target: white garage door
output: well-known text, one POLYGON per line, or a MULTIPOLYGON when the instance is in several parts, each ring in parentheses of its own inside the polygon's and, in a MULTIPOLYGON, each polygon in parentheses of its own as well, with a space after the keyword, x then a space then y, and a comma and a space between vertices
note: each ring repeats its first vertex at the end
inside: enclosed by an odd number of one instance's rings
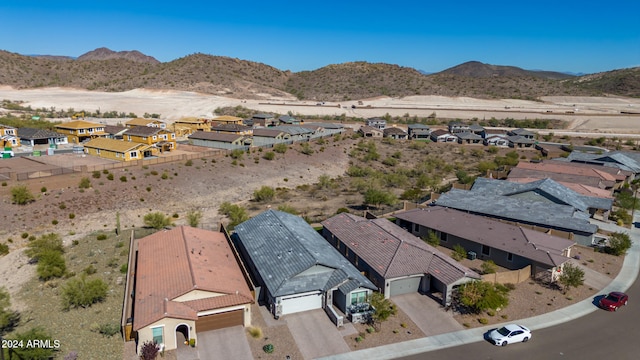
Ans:
POLYGON ((402 279, 392 281, 390 287, 390 296, 405 294, 409 293, 418 292, 422 278, 423 277, 414 277, 410 278, 402 279))
POLYGON ((281 303, 282 307, 282 315, 289 314, 305 311, 322 308, 322 296, 320 292, 317 293, 308 294, 301 296, 295 296, 283 298, 281 303))

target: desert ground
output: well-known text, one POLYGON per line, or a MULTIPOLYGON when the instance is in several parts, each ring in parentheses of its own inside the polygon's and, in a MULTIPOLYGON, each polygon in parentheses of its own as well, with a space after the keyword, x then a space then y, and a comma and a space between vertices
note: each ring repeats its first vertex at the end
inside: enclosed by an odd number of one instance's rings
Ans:
MULTIPOLYGON (((549 96, 536 101, 510 99, 488 100, 464 97, 412 96, 402 98, 380 97, 358 101, 330 102, 300 101, 295 98, 274 97, 269 94, 260 94, 264 98, 259 100, 246 100, 184 91, 139 89, 117 93, 101 92, 64 88, 45 88, 17 90, 7 86, 0 86, 0 98, 15 101, 23 101, 34 108, 76 109, 75 110, 132 112, 140 116, 145 113, 161 114, 161 119, 171 122, 186 116, 213 118, 215 108, 241 106, 261 112, 284 114, 290 113, 300 117, 311 115, 341 116, 367 118, 386 115, 399 116, 407 115, 425 117, 435 113, 438 118, 458 119, 500 119, 504 118, 523 119, 559 119, 570 123, 567 131, 581 133, 640 134, 640 99, 617 97, 595 97, 549 96)), ((121 120, 112 119, 113 124, 121 120)))
MULTIPOLYGON (((203 213, 202 227, 215 230, 223 218, 218 214, 219 205, 225 201, 242 204, 255 213, 270 206, 251 202, 253 192, 264 185, 276 188, 290 188, 315 183, 322 174, 333 178, 344 175, 350 160, 348 153, 353 144, 352 140, 343 139, 336 142, 330 140, 326 145, 312 144, 317 153, 309 157, 293 149, 271 161, 264 160, 260 152, 253 152, 235 165, 229 156, 195 158, 189 167, 184 162, 111 170, 116 179, 109 181, 104 173, 98 179, 89 174, 71 174, 23 181, 36 196, 36 202, 25 206, 11 204, 9 189, 16 184, 11 181, 0 189, 0 217, 4 225, 0 228, 0 242, 9 244, 11 252, 0 259, 0 281, 11 294, 13 307, 20 311, 24 309, 19 296, 22 286, 36 273, 22 252, 27 242, 21 234, 38 235, 53 231, 62 234, 66 244, 100 230, 114 230, 118 218, 124 229, 142 226, 145 213, 160 211, 173 217, 176 224, 185 224, 187 211, 198 210, 203 213), (81 177, 89 177, 93 187, 84 191, 78 188, 81 177), (159 174, 169 174, 164 180, 159 174)), ((282 114, 290 112, 296 116, 315 115, 342 115, 366 118, 385 115, 400 116, 407 114, 426 117, 435 112, 439 118, 549 118, 570 121, 570 132, 610 134, 627 133, 640 135, 640 115, 625 115, 620 113, 640 108, 640 99, 604 97, 598 98, 554 97, 537 102, 516 100, 486 100, 429 96, 416 96, 398 99, 384 97, 353 102, 316 104, 289 98, 273 98, 266 94, 264 100, 243 100, 189 92, 136 90, 120 93, 109 93, 57 88, 51 89, 16 90, 0 86, 0 98, 24 102, 34 108, 85 109, 109 111, 162 114, 161 119, 171 122, 184 116, 213 117, 217 107, 241 106, 258 111, 282 114)), ((550 289, 534 290, 555 306, 547 305, 548 310, 593 295, 594 290, 586 287, 569 300, 550 289)), ((522 305, 508 319, 531 315, 532 305, 522 305)), ((84 161, 72 153, 54 157, 67 163, 84 161)), ((460 323, 474 323, 475 319, 459 318, 460 323)), ((327 216, 335 209, 325 204, 327 216)), ((198 151, 186 145, 183 151, 198 151)), ((327 201, 344 201, 337 197, 327 201)), ((522 291, 530 294, 532 289, 522 291)))

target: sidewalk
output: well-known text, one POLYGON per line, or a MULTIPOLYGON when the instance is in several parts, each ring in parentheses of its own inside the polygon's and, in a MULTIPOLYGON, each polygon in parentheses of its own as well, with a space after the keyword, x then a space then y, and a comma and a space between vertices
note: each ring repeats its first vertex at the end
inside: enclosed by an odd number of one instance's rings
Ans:
MULTIPOLYGON (((484 334, 498 325, 494 325, 459 331, 423 338, 405 342, 345 353, 320 359, 325 360, 391 359, 477 342, 484 341, 484 334)), ((640 269, 640 229, 633 227, 629 229, 623 228, 613 225, 608 225, 606 230, 623 231, 630 233, 633 244, 626 256, 619 274, 601 289, 601 293, 607 293, 613 291, 625 291, 634 283, 640 269)), ((588 298, 568 307, 534 317, 518 320, 519 323, 533 330, 540 329, 560 324, 586 315, 598 309, 592 303, 592 298, 588 298)), ((640 221, 640 214, 635 214, 634 222, 640 221)), ((594 281, 604 281, 602 278, 594 281)))

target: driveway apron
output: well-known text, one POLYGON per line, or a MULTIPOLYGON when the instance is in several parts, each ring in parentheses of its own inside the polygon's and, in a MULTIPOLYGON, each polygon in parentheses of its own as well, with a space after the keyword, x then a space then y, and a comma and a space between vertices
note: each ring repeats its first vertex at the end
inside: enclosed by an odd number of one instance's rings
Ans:
POLYGON ((428 296, 417 293, 411 293, 392 297, 391 299, 423 332, 426 336, 430 336, 465 329, 453 317, 452 312, 445 312, 438 302, 428 296))
POLYGON ((349 352, 350 349, 344 340, 339 330, 331 321, 322 308, 315 310, 292 314, 287 315, 283 318, 286 322, 293 337, 300 351, 303 355, 304 359, 314 359, 320 357, 334 355, 349 352))
POLYGON ((198 333, 198 343, 196 348, 185 347, 185 350, 179 348, 177 356, 178 360, 210 360, 217 359, 252 360, 253 356, 248 342, 242 326, 235 326, 233 327, 203 332, 198 333))

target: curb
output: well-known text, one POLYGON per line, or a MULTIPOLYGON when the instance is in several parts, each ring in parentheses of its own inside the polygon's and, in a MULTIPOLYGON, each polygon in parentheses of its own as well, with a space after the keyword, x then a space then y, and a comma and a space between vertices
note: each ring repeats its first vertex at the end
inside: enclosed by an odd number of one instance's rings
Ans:
MULTIPOLYGON (((502 323, 466 330, 462 330, 408 341, 324 357, 317 360, 323 360, 394 359, 467 344, 484 341, 484 334, 491 329, 507 323, 502 323)), ((575 304, 547 313, 528 318, 517 320, 517 322, 534 330, 554 326, 589 314, 599 309, 593 305, 591 297, 575 304)), ((615 278, 599 292, 606 293, 613 291, 625 291, 630 288, 638 276, 640 269, 640 230, 632 228, 629 232, 632 237, 633 245, 626 254, 621 270, 615 278)))

